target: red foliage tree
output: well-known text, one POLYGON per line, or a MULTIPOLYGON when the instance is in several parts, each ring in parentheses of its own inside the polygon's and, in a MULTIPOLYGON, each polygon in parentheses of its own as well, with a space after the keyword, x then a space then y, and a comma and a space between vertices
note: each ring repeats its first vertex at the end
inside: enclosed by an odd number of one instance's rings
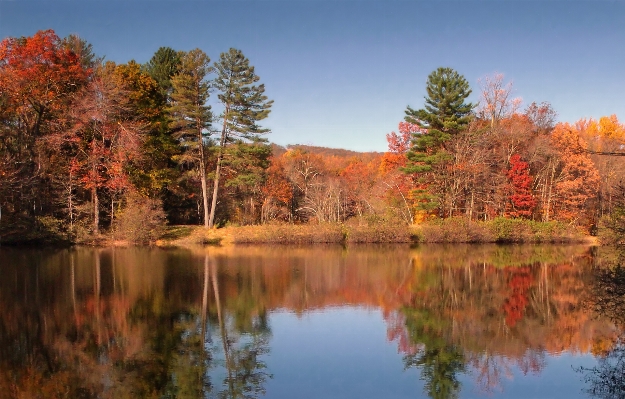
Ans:
POLYGON ((38 31, 33 37, 8 38, 0 42, 0 91, 8 100, 8 105, 18 117, 27 134, 34 139, 40 134, 44 122, 51 119, 59 111, 67 107, 71 99, 71 95, 86 83, 90 70, 84 69, 78 56, 68 48, 62 45, 61 39, 52 30, 38 31))
POLYGON ((517 268, 506 268, 505 270, 508 277, 508 287, 512 290, 510 294, 503 304, 503 309, 506 316, 505 320, 507 327, 514 327, 518 321, 522 319, 525 310, 529 303, 528 296, 528 292, 533 282, 533 279, 529 267, 521 267, 517 268))
POLYGON ((536 201, 532 193, 531 187, 533 179, 529 172, 529 167, 527 162, 522 161, 519 154, 514 154, 510 159, 510 168, 506 174, 509 180, 511 193, 509 197, 511 208, 507 213, 511 216, 516 217, 531 217, 534 209, 536 205, 536 201))

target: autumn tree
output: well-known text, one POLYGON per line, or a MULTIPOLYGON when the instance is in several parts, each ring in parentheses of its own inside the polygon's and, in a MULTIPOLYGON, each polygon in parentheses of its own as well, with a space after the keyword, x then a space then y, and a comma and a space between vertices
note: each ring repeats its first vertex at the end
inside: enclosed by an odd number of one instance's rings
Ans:
POLYGON ((510 158, 510 168, 507 173, 511 188, 510 199, 510 204, 512 207, 508 214, 514 217, 531 217, 536 203, 531 190, 532 186, 533 180, 529 173, 529 166, 527 162, 522 161, 520 155, 516 154, 510 158))
POLYGON ((543 102, 539 104, 533 102, 525 109, 524 113, 534 126, 537 133, 544 134, 549 133, 554 128, 556 123, 557 113, 548 102, 543 102))
POLYGON ((286 175, 282 158, 274 156, 270 158, 270 165, 267 170, 267 177, 265 182, 261 189, 264 197, 261 210, 261 222, 265 223, 274 220, 282 220, 286 221, 291 220, 292 216, 293 194, 293 188, 286 175))
POLYGON ((410 149, 412 140, 414 135, 427 133, 427 130, 415 124, 403 121, 399 123, 398 128, 399 134, 392 132, 386 135, 388 147, 388 151, 384 153, 380 161, 379 172, 379 181, 378 185, 381 189, 384 197, 385 204, 391 212, 399 215, 402 220, 408 224, 414 223, 414 205, 411 192, 414 188, 412 177, 402 171, 408 161, 407 154, 410 149))
POLYGON ((71 49, 51 30, 37 32, 33 37, 7 38, 0 42, 0 156, 2 160, 0 184, 5 195, 0 200, 5 222, 14 215, 18 224, 38 214, 52 211, 54 207, 54 196, 58 194, 50 185, 52 172, 49 166, 52 154, 44 139, 50 135, 66 129, 68 125, 67 113, 77 93, 87 82, 91 71, 84 67, 79 56, 71 49))
POLYGON ((141 155, 144 127, 133 111, 129 90, 121 84, 116 75, 116 67, 114 63, 108 62, 97 68, 93 77, 81 93, 70 114, 72 128, 54 140, 65 155, 73 159, 68 174, 75 170, 81 186, 90 193, 93 219, 92 230, 95 234, 99 234, 101 203, 101 197, 105 188, 110 195, 111 206, 116 196, 132 188, 127 166, 138 159, 141 155))
POLYGON ((223 111, 220 117, 222 124, 214 178, 213 195, 208 227, 213 227, 215 219, 222 165, 225 153, 226 146, 234 140, 259 143, 262 139, 262 135, 269 133, 269 129, 262 128, 257 123, 266 118, 269 114, 273 101, 268 100, 264 93, 265 89, 264 84, 255 85, 260 79, 255 73, 254 67, 250 65, 248 60, 240 50, 232 48, 227 52, 221 53, 220 58, 215 64, 216 75, 213 85, 219 92, 218 99, 223 107, 223 111))
POLYGON ((480 102, 476 113, 482 118, 490 122, 491 129, 495 128, 499 121, 516 113, 521 103, 521 98, 512 98, 513 85, 512 82, 504 83, 504 75, 500 73, 495 74, 484 77, 478 80, 480 88, 481 96, 480 102))
POLYGON ((171 104, 168 111, 173 121, 172 126, 175 138, 179 140, 183 152, 178 161, 184 165, 190 165, 199 172, 201 184, 201 192, 204 215, 204 226, 209 227, 209 217, 207 179, 207 157, 205 149, 208 143, 212 118, 211 108, 207 103, 210 93, 210 83, 206 78, 214 70, 209 65, 210 59, 201 49, 195 49, 181 55, 181 61, 178 72, 171 80, 172 85, 171 104))
MULTIPOLYGON (((586 206, 595 198, 600 184, 600 177, 592 161, 585 150, 585 144, 571 125, 560 122, 555 128, 551 137, 552 144, 559 154, 561 160, 560 179, 555 184, 555 194, 558 200, 554 207, 556 215, 563 220, 572 221, 578 221, 587 211, 586 206)), ((594 219, 594 215, 588 215, 590 219, 594 219)))
POLYGON ((582 119, 575 123, 575 129, 588 145, 590 156, 597 168, 601 179, 600 189, 598 199, 600 216, 605 216, 611 213, 614 209, 614 198, 616 186, 625 172, 625 157, 618 155, 622 151, 625 140, 625 126, 620 123, 616 115, 602 116, 599 120, 591 119, 582 119))
POLYGON ((405 166, 407 162, 406 155, 410 149, 413 138, 413 135, 427 133, 427 130, 418 125, 407 122, 400 122, 398 126, 399 134, 393 131, 386 135, 388 150, 384 155, 381 164, 381 172, 385 173, 405 166))

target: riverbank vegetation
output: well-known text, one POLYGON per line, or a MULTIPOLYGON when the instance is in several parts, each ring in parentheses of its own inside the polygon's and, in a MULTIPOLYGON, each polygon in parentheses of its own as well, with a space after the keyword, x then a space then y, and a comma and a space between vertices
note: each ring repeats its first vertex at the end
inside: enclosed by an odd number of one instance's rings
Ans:
POLYGON ((556 111, 546 102, 524 106, 500 73, 479 80, 479 103, 466 102, 472 90, 465 78, 452 68, 438 68, 427 77, 425 102, 421 108, 409 106, 397 132, 387 133, 387 153, 362 153, 298 145, 283 147, 270 144, 266 137, 270 130, 260 125, 273 106, 250 61, 236 48, 222 53, 214 63, 202 50, 178 51, 162 46, 147 63, 117 64, 95 54, 89 43, 75 35, 61 39, 50 29, 28 37, 4 39, 0 44, 0 243, 31 242, 98 242, 115 240, 133 242, 176 241, 167 238, 174 226, 185 225, 220 229, 190 234, 201 241, 264 242, 544 242, 575 241, 604 227, 613 227, 600 235, 606 242, 618 240, 625 194, 620 178, 625 174, 625 128, 615 115, 558 124, 556 111))

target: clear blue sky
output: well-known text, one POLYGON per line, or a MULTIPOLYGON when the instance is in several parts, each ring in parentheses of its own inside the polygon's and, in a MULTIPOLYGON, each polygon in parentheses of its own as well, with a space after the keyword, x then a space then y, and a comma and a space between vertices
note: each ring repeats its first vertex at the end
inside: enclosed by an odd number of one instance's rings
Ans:
POLYGON ((74 32, 93 44, 96 53, 116 62, 146 62, 161 45, 181 50, 201 48, 214 60, 231 47, 239 48, 250 60, 275 103, 271 115, 263 124, 273 130, 268 139, 281 145, 298 143, 351 149, 385 151, 385 134, 396 129, 407 105, 421 108, 428 74, 439 66, 451 66, 465 76, 474 89, 473 101, 477 101, 477 78, 498 71, 514 82, 515 95, 523 98, 524 103, 549 101, 564 121, 614 114, 625 120, 625 1, 440 1, 360 0, 138 1, 59 1, 0 0, 0 37, 33 35, 37 30, 53 28, 60 37, 74 32))

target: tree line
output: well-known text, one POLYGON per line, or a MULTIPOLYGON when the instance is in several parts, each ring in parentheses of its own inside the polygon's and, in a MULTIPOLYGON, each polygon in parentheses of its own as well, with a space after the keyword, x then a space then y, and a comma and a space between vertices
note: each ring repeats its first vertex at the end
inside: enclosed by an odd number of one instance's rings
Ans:
POLYGON ((263 135, 270 131, 258 124, 269 115, 272 103, 266 96, 253 67, 241 51, 233 48, 223 53, 214 64, 202 50, 179 51, 166 47, 161 47, 145 65, 133 61, 118 65, 95 55, 90 44, 74 35, 61 39, 51 30, 37 32, 33 37, 7 38, 0 43, 0 203, 2 209, 1 228, 5 234, 18 234, 42 224, 76 236, 82 233, 98 235, 101 229, 137 231, 154 229, 167 218, 172 223, 203 223, 207 227, 226 221, 236 205, 259 191, 272 151, 263 135), (221 108, 217 113, 208 104, 210 95, 215 95, 221 108))
POLYGON ((202 224, 207 227, 281 222, 302 223, 418 223, 432 219, 458 217, 479 221, 502 217, 565 222, 591 229, 604 217, 613 213, 624 159, 615 155, 622 151, 625 128, 614 115, 597 120, 583 119, 574 124, 556 123, 557 112, 547 103, 533 103, 523 109, 500 73, 481 79, 479 104, 466 102, 472 90, 465 78, 452 68, 439 68, 428 76, 423 108, 408 107, 397 132, 387 134, 388 150, 385 154, 322 150, 303 146, 270 146, 265 135, 271 131, 261 125, 273 106, 252 65, 239 49, 229 49, 214 62, 201 50, 179 51, 166 47, 159 48, 148 62, 117 64, 96 55, 89 43, 74 34, 62 39, 49 29, 29 37, 7 38, 0 43, 0 237, 26 237, 34 231, 54 232, 74 240, 98 235, 104 231, 145 241, 157 237, 163 224, 202 224))
POLYGON ((512 83, 505 83, 503 74, 495 74, 479 80, 480 100, 478 105, 465 102, 471 91, 465 78, 450 68, 439 68, 428 77, 425 108, 417 110, 407 107, 405 121, 422 130, 413 138, 411 146, 405 153, 407 161, 403 170, 413 175, 413 197, 419 218, 461 216, 477 220, 487 220, 497 217, 523 218, 544 221, 558 220, 591 230, 601 218, 611 214, 615 208, 615 194, 618 190, 625 163, 616 155, 624 149, 625 128, 614 115, 596 120, 582 119, 573 124, 556 122, 556 113, 549 103, 532 104, 521 110, 521 99, 512 97, 512 83), (612 156, 602 156, 608 150, 612 156))

